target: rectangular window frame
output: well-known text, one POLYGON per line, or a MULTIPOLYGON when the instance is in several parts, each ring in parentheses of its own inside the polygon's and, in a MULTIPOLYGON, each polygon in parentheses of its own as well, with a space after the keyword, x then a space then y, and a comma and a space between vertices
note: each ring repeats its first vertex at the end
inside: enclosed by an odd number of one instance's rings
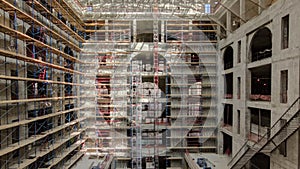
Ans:
POLYGON ((280 71, 280 103, 287 103, 288 97, 288 70, 284 70, 280 71))
POLYGON ((237 63, 241 63, 241 40, 239 40, 238 43, 238 49, 237 52, 238 50, 237 55, 237 63))
POLYGON ((282 17, 281 24, 281 47, 282 49, 286 49, 289 48, 289 15, 285 15, 287 16, 282 17))
POLYGON ((241 99, 241 77, 237 77, 237 99, 241 99))
POLYGON ((240 134, 241 123, 240 118, 241 120, 240 115, 240 110, 237 110, 237 134, 240 134))

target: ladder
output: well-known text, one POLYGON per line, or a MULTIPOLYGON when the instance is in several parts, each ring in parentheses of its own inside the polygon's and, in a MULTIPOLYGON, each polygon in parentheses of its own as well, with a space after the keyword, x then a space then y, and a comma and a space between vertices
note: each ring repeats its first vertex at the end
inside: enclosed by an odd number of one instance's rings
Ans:
MULTIPOLYGON (((153 79, 155 87, 154 86, 155 92, 154 90, 155 96, 154 98, 156 98, 159 88, 159 78, 158 74, 159 70, 159 63, 158 59, 159 57, 159 53, 158 48, 159 50, 158 44, 159 46, 159 20, 158 22, 159 15, 158 2, 159 1, 155 0, 153 4, 153 18, 154 16, 153 25, 153 46, 154 44, 153 52, 153 61, 154 75, 154 79, 153 79)), ((157 141, 157 129, 156 125, 157 121, 157 117, 154 117, 154 127, 155 133, 154 138, 155 136, 154 154, 154 166, 155 168, 159 168, 159 156, 158 158, 159 150, 157 141)), ((158 114, 159 108, 159 103, 157 99, 155 99, 154 102, 155 115, 158 114)))
POLYGON ((245 143, 228 164, 228 166, 232 169, 240 169, 244 167, 247 163, 255 154, 260 152, 265 153, 270 153, 277 148, 280 144, 286 140, 297 131, 299 130, 300 126, 300 97, 298 97, 293 103, 274 124, 266 134, 262 136, 259 140, 252 145, 247 140, 245 143))
POLYGON ((142 63, 138 61, 131 61, 131 88, 130 86, 131 92, 130 100, 131 112, 131 118, 130 122, 132 135, 131 133, 131 148, 132 152, 131 156, 132 160, 131 168, 134 169, 142 169, 142 130, 141 123, 142 117, 141 119, 142 111, 142 105, 139 100, 141 96, 140 96, 138 91, 137 93, 137 87, 141 85, 142 81, 141 71, 142 65, 142 63), (135 135, 132 134, 135 133, 135 135))

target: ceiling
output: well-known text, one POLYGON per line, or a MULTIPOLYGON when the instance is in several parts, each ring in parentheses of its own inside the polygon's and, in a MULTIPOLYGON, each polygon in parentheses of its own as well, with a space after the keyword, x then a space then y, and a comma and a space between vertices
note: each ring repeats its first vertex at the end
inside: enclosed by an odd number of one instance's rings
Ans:
POLYGON ((99 18, 103 19, 108 18, 108 19, 119 18, 143 18, 146 16, 153 16, 154 13, 163 18, 181 17, 186 18, 193 18, 212 13, 219 0, 65 0, 77 13, 79 16, 85 20, 95 19, 99 18))

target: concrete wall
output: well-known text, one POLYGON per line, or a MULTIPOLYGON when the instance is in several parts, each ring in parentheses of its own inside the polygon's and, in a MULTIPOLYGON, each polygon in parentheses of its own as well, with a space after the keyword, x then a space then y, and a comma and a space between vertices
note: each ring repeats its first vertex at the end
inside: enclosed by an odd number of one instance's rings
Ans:
MULTIPOLYGON (((291 0, 287 1, 283 0, 279 0, 268 8, 265 9, 260 15, 255 17, 230 34, 229 34, 227 38, 220 41, 219 45, 221 52, 219 63, 222 63, 223 58, 223 54, 227 46, 232 46, 234 50, 234 67, 231 69, 219 72, 222 74, 233 72, 233 99, 222 100, 220 104, 227 103, 233 104, 233 130, 232 134, 233 138, 233 155, 238 151, 247 138, 250 122, 249 112, 248 107, 262 108, 271 110, 271 125, 275 123, 286 109, 299 97, 300 92, 299 88, 300 80, 299 76, 300 70, 299 60, 300 56, 299 48, 300 42, 298 37, 300 33, 299 28, 299 20, 300 14, 299 10, 300 6, 300 1, 296 0, 291 0), (262 102, 250 101, 249 98, 251 75, 249 68, 260 66, 270 64, 272 65, 271 76, 272 80, 271 93, 272 97, 271 102, 262 102), (251 40, 255 32, 260 28, 266 26, 272 31, 272 57, 263 60, 250 63, 250 46, 251 40), (288 69, 288 103, 280 103, 280 71, 288 69), (289 48, 282 50, 281 47, 281 23, 282 17, 286 16, 289 13, 289 48), (241 110, 241 133, 237 135, 237 110, 241 110), (241 52, 241 63, 237 63, 237 45, 239 40, 241 40, 242 47, 241 52), (241 99, 237 99, 237 77, 241 77, 241 99)), ((298 168, 299 164, 299 134, 295 133, 288 141, 287 152, 287 157, 278 154, 277 150, 271 154, 271 169, 282 168, 298 168)))

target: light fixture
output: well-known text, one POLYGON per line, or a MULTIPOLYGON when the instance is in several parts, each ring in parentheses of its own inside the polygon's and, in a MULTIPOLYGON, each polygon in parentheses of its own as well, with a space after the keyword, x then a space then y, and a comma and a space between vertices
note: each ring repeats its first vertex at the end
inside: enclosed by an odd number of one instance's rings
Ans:
POLYGON ((234 20, 232 25, 235 26, 236 26, 236 21, 234 20))

